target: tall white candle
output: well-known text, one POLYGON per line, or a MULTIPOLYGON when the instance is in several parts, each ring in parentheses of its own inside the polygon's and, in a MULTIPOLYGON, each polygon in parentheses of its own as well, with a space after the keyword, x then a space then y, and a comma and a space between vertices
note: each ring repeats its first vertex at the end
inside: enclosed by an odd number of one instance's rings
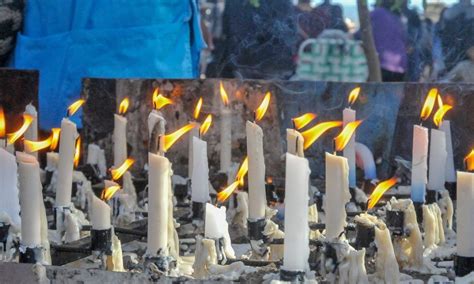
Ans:
POLYGON ((59 161, 59 153, 53 152, 48 152, 47 155, 47 159, 46 170, 51 171, 53 171, 57 169, 59 161))
MULTIPOLYGON (((25 139, 32 141, 37 141, 38 139, 38 116, 36 108, 35 108, 31 103, 27 105, 25 109, 25 113, 30 115, 33 119, 31 124, 26 131, 24 135, 25 139)), ((26 152, 32 155, 37 158, 38 158, 38 151, 31 153, 27 151, 26 152)))
POLYGON ((209 195, 209 173, 207 151, 207 142, 202 140, 197 137, 193 137, 193 165, 191 189, 192 189, 191 200, 195 202, 204 203, 208 202, 210 198, 209 195))
POLYGON ((309 199, 308 192, 309 179, 310 171, 307 159, 288 153, 286 155, 286 173, 285 190, 287 193, 285 199, 285 218, 284 223, 285 227, 284 248, 284 257, 283 266, 286 270, 293 271, 304 271, 308 267, 309 249, 308 204, 309 199))
POLYGON ((452 143, 452 139, 450 122, 449 120, 445 120, 441 122, 439 129, 446 133, 446 149, 447 153, 446 164, 446 174, 445 174, 447 183, 448 182, 455 182, 456 180, 456 173, 454 163, 453 147, 452 143))
POLYGON ((76 128, 76 125, 67 118, 63 118, 61 126, 59 149, 58 176, 56 191, 56 206, 61 206, 65 207, 69 206, 71 199, 72 182, 73 168, 73 164, 75 149, 75 142, 78 135, 76 128))
POLYGON ((9 215, 10 218, 15 225, 20 225, 20 206, 18 197, 17 172, 17 165, 15 156, 7 151, 0 147, 0 195, 3 198, 0 198, 0 212, 4 212, 9 215))
POLYGON ((121 165, 127 158, 127 141, 126 137, 127 119, 123 116, 119 114, 114 114, 114 130, 113 134, 114 146, 114 166, 117 167, 121 165))
POLYGON ((21 243, 26 246, 31 247, 36 247, 41 245, 41 215, 40 206, 43 201, 41 192, 42 188, 40 178, 40 170, 38 161, 35 157, 25 153, 17 152, 18 170, 20 194, 21 216, 21 243))
POLYGON ((326 216, 326 235, 328 239, 333 239, 338 237, 343 232, 346 225, 346 218, 347 216, 345 206, 350 200, 351 196, 349 191, 348 176, 349 166, 346 158, 326 153, 326 191, 324 201, 324 209, 326 216))
POLYGON ((95 144, 90 144, 88 145, 87 156, 87 164, 94 165, 98 165, 99 163, 100 158, 101 150, 99 146, 95 144))
POLYGON ((194 122, 189 122, 194 125, 194 128, 189 131, 189 136, 188 159, 188 177, 191 178, 192 178, 193 174, 193 161, 194 155, 193 142, 193 138, 195 137, 199 137, 199 131, 200 125, 198 122, 192 121, 194 122))
POLYGON ((447 152, 446 149, 446 135, 443 131, 435 129, 431 129, 430 147, 429 166, 429 170, 428 189, 432 190, 436 190, 440 191, 444 189, 445 185, 446 165, 447 152))
MULTIPOLYGON (((347 158, 348 163, 349 167, 349 187, 354 188, 356 187, 356 162, 355 143, 355 139, 356 133, 354 132, 346 146, 343 151, 343 156, 347 158)), ((343 126, 344 128, 347 124, 356 120, 356 111, 346 107, 343 111, 343 126)))
POLYGON ((411 188, 411 199, 415 202, 419 202, 424 203, 425 201, 426 186, 427 180, 427 169, 428 147, 428 129, 421 126, 415 125, 413 131, 412 165, 411 188))
POLYGON ((100 199, 92 193, 90 195, 90 219, 92 226, 93 230, 107 230, 111 228, 111 209, 109 205, 104 201, 100 199))
POLYGON ((287 152, 291 154, 296 155, 300 157, 304 157, 304 137, 302 136, 300 132, 294 129, 287 129, 287 152))
POLYGON ((149 153, 148 161, 149 165, 149 192, 148 196, 149 200, 148 213, 148 226, 147 249, 147 253, 154 256, 160 251, 167 254, 168 240, 168 206, 169 206, 168 202, 170 170, 170 163, 167 158, 153 153, 149 153))
POLYGON ((220 170, 221 172, 229 174, 231 166, 232 150, 232 132, 231 134, 232 128, 232 111, 227 107, 221 107, 220 142, 220 170))
POLYGON ((265 168, 263 146, 263 131, 257 124, 247 121, 246 125, 247 145, 248 164, 249 169, 248 171, 249 193, 249 219, 257 220, 265 217, 266 200, 265 181, 265 168))
POLYGON ((457 253, 459 256, 470 257, 474 257, 474 238, 472 237, 474 234, 474 193, 474 173, 458 171, 457 174, 457 208, 456 212, 457 228, 457 253))

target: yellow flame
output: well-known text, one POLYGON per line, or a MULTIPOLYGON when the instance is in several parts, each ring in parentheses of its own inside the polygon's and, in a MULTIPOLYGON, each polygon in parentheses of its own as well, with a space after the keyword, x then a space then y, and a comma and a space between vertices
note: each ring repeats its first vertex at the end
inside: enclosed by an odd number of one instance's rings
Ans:
POLYGON ((236 180, 239 184, 239 186, 243 186, 244 184, 244 178, 245 176, 248 172, 248 156, 247 156, 242 163, 236 175, 236 180))
POLYGON ((430 90, 426 98, 421 112, 420 117, 423 121, 427 120, 431 114, 438 95, 438 89, 434 88, 430 90))
POLYGON ((267 92, 263 100, 260 105, 256 110, 255 115, 255 121, 260 121, 264 116, 269 106, 271 97, 271 93, 269 92, 267 92))
POLYGON ((392 178, 379 183, 376 187, 372 193, 369 198, 368 209, 372 209, 377 203, 386 191, 388 190, 396 184, 398 180, 396 177, 392 177, 392 178))
POLYGON ((203 102, 203 98, 201 97, 200 97, 195 107, 193 114, 194 119, 197 120, 199 117, 203 102))
POLYGON ((472 149, 472 151, 465 157, 464 161, 466 165, 466 169, 469 171, 474 171, 474 149, 472 149))
POLYGON ((167 98, 160 94, 159 95, 159 90, 160 89, 156 88, 153 94, 153 96, 152 100, 154 109, 159 110, 165 106, 171 104, 173 104, 173 102, 171 99, 167 98))
POLYGON ((235 181, 226 188, 221 191, 217 193, 217 200, 222 203, 226 201, 231 195, 238 187, 239 185, 239 181, 235 181))
POLYGON ((81 152, 81 137, 77 137, 79 138, 76 140, 75 150, 74 159, 74 166, 76 169, 79 164, 81 152))
POLYGON ((24 146, 26 151, 31 153, 36 152, 43 149, 50 147, 52 140, 52 135, 46 139, 42 141, 37 141, 25 140, 24 142, 24 146))
POLYGON ((346 146, 355 132, 355 131, 358 127, 363 121, 362 120, 358 120, 349 123, 345 126, 341 133, 335 138, 335 150, 338 151, 342 151, 346 146))
POLYGON ((68 108, 68 116, 70 116, 74 115, 85 102, 85 100, 84 99, 80 99, 72 103, 68 108))
POLYGON ((292 119, 294 125, 297 130, 301 129, 307 125, 317 117, 317 115, 313 113, 307 113, 292 119))
POLYGON ((222 81, 220 81, 220 93, 221 99, 224 105, 224 106, 228 106, 229 102, 229 99, 226 91, 223 85, 222 81))
POLYGON ((433 120, 436 126, 439 127, 441 123, 442 122, 445 115, 451 108, 452 110, 452 106, 445 104, 447 105, 442 105, 442 107, 437 110, 433 118, 433 120))
POLYGON ((114 186, 111 186, 103 189, 102 193, 101 194, 101 199, 105 201, 109 201, 114 195, 117 191, 121 189, 122 188, 118 185, 114 186))
POLYGON ((122 115, 126 114, 127 111, 129 107, 130 103, 130 101, 128 97, 125 97, 121 102, 119 106, 119 114, 122 115))
POLYGON ((359 87, 354 88, 352 91, 351 91, 349 95, 348 100, 349 105, 353 105, 357 99, 360 93, 361 88, 359 87))
POLYGON ((441 95, 439 95, 437 96, 438 108, 442 108, 444 104, 441 95))
POLYGON ((200 128, 200 135, 203 136, 207 133, 212 123, 212 114, 209 114, 204 121, 200 128))
POLYGON ((326 122, 320 123, 305 131, 301 133, 304 138, 304 149, 306 149, 310 147, 315 141, 327 131, 333 128, 342 126, 344 122, 340 121, 328 121, 330 122, 326 122))
POLYGON ((165 152, 169 150, 173 144, 179 140, 182 136, 197 126, 193 123, 191 123, 186 125, 174 132, 163 137, 163 141, 164 145, 163 144, 163 149, 165 152))
POLYGON ((121 178, 126 171, 134 164, 135 160, 130 158, 127 158, 120 166, 115 169, 112 169, 111 172, 112 176, 112 180, 115 181, 121 178))
POLYGON ((6 131, 6 127, 5 116, 4 111, 2 106, 0 106, 0 138, 6 137, 5 136, 6 131))
POLYGON ((23 135, 31 124, 33 120, 33 118, 31 115, 27 114, 23 114, 23 124, 16 132, 8 134, 8 143, 13 144, 23 135))
POLYGON ((53 151, 57 149, 60 135, 61 129, 59 128, 53 128, 52 131, 52 139, 51 143, 50 150, 53 151))

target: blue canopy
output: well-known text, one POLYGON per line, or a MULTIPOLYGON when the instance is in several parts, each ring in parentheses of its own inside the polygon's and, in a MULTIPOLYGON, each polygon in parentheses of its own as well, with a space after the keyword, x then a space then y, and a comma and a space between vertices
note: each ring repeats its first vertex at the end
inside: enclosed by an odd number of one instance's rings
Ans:
POLYGON ((39 100, 40 114, 40 126, 44 129, 58 127, 68 105, 79 97, 81 88, 81 78, 88 77, 115 78, 192 78, 198 76, 199 51, 204 45, 199 24, 199 13, 196 0, 28 0, 23 31, 18 37, 12 64, 14 68, 29 69, 38 69, 40 73, 39 100))

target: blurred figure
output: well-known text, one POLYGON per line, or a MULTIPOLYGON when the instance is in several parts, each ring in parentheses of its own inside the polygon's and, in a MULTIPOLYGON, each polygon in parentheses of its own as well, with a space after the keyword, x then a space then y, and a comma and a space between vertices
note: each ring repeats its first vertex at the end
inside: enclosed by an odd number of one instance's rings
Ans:
POLYGON ((325 24, 324 20, 310 4, 311 0, 299 0, 296 9, 297 20, 296 20, 298 31, 300 38, 298 42, 298 46, 303 41, 310 38, 315 38, 319 36, 324 29, 326 24, 325 24))
POLYGON ((418 81, 422 72, 424 65, 422 61, 422 49, 423 49, 421 40, 424 36, 428 36, 429 34, 425 35, 421 21, 417 11, 408 7, 408 0, 403 0, 401 10, 402 22, 404 23, 407 33, 407 46, 408 64, 407 69, 406 80, 414 82, 418 81))
POLYGON ((345 32, 349 31, 344 20, 343 11, 342 6, 338 5, 331 4, 331 0, 324 0, 323 3, 316 7, 316 12, 321 18, 324 24, 324 29, 335 29, 340 30, 345 32))
POLYGON ((451 82, 459 82, 474 83, 474 46, 472 46, 467 50, 466 55, 468 59, 460 62, 449 72, 444 80, 451 82))

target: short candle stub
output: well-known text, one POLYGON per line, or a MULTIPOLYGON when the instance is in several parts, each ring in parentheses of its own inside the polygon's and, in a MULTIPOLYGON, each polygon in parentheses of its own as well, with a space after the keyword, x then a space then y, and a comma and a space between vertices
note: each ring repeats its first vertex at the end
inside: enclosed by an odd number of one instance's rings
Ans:
POLYGON ((193 220, 204 220, 205 212, 205 203, 197 202, 192 201, 192 216, 193 220))
POLYGON ((108 255, 111 255, 112 251, 112 234, 111 229, 102 230, 98 230, 92 229, 91 232, 91 249, 92 251, 96 251, 103 252, 108 255))
POLYGON ((358 250, 362 249, 363 248, 369 248, 374 241, 375 239, 375 229, 373 225, 363 224, 365 223, 356 222, 356 234, 355 245, 358 250))
POLYGON ((41 247, 33 247, 35 248, 28 247, 24 247, 20 246, 19 261, 19 263, 27 263, 34 264, 41 261, 42 256, 41 258, 43 248, 41 247))
POLYGON ((457 277, 462 277, 467 275, 473 271, 474 271, 474 257, 467 257, 456 255, 454 257, 454 267, 455 273, 457 277))
POLYGON ((291 271, 283 269, 280 269, 280 280, 283 281, 291 282, 304 283, 305 277, 305 272, 303 271, 291 271))
POLYGON ((386 224, 388 228, 393 235, 397 235, 401 236, 403 234, 404 228, 404 213, 403 211, 395 210, 387 210, 386 217, 386 224))

